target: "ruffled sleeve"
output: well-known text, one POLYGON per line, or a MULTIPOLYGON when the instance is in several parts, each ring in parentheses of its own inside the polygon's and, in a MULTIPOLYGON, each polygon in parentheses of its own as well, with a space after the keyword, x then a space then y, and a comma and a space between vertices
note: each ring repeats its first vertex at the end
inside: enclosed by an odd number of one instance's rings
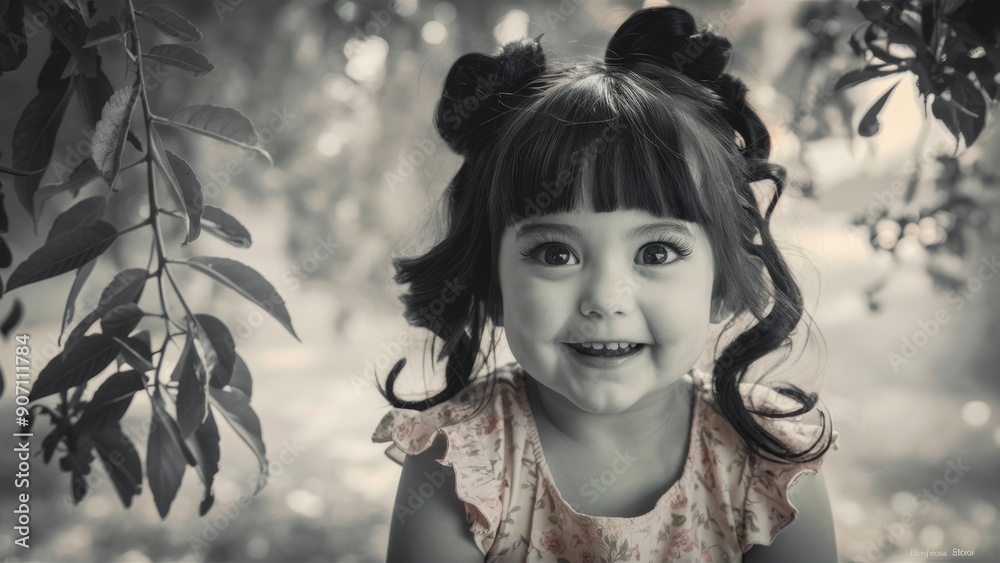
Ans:
MULTIPOLYGON (((810 458, 830 440, 830 447, 823 455, 813 461, 786 464, 752 454, 747 457, 749 481, 743 515, 744 522, 742 550, 745 554, 754 544, 771 545, 779 532, 794 520, 799 512, 789 500, 789 493, 799 476, 818 473, 827 454, 840 448, 838 442, 839 434, 833 427, 832 415, 824 411, 826 429, 820 424, 803 423, 801 416, 790 418, 774 418, 758 417, 759 422, 770 432, 797 451, 810 451, 810 458), (814 449, 808 450, 818 441, 814 449)), ((776 407, 778 411, 787 412, 800 406, 797 402, 763 386, 756 386, 752 394, 754 398, 752 404, 755 409, 767 412, 776 407)), ((809 415, 818 415, 814 410, 809 415)))
POLYGON ((484 397, 480 394, 487 385, 479 384, 454 398, 424 411, 405 409, 393 409, 384 416, 371 438, 374 443, 392 442, 386 450, 387 457, 402 465, 406 455, 416 455, 428 450, 442 433, 445 437, 447 446, 444 457, 437 460, 440 465, 453 468, 457 496, 465 505, 467 519, 476 544, 485 556, 495 540, 502 510, 503 456, 503 431, 499 422, 503 420, 502 401, 493 399, 480 410, 476 408, 484 397))

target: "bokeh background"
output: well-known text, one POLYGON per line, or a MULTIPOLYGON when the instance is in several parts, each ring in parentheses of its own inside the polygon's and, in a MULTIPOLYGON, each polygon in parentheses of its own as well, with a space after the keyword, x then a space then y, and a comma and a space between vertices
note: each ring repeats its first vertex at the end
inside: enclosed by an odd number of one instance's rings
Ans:
MULTIPOLYGON (((271 482, 246 507, 236 504, 257 469, 254 457, 229 427, 221 423, 222 455, 215 505, 205 518, 197 518, 201 482, 189 470, 168 516, 161 522, 146 486, 129 510, 123 508, 99 463, 89 495, 76 506, 70 500, 68 475, 34 457, 31 473, 32 550, 13 547, 10 478, 3 477, 0 553, 8 561, 383 561, 399 469, 369 437, 388 407, 368 381, 407 354, 408 390, 418 391, 434 368, 425 358, 427 332, 406 327, 388 259, 428 248, 440 218, 437 198, 460 163, 434 133, 430 119, 448 67, 463 52, 492 52, 501 41, 541 33, 549 57, 600 56, 613 30, 642 3, 599 0, 537 2, 289 0, 170 1, 169 6, 200 27, 205 37, 196 46, 216 67, 199 78, 164 66, 150 97, 155 113, 199 102, 237 107, 254 121, 275 164, 267 169, 233 147, 167 130, 164 144, 188 160, 206 187, 206 202, 230 210, 253 234, 253 247, 241 251, 205 235, 190 247, 180 248, 183 235, 172 222, 164 233, 171 256, 212 255, 237 259, 261 271, 287 302, 301 344, 246 300, 202 277, 181 275, 182 290, 193 309, 214 314, 231 326, 254 379, 253 408, 259 413, 271 467, 271 482), (234 175, 225 170, 233 161, 244 166, 234 175)), ((822 336, 804 349, 802 360, 780 374, 819 392, 842 437, 824 466, 843 561, 921 561, 910 549, 974 550, 976 561, 1000 561, 998 389, 1000 278, 978 268, 1000 250, 995 204, 1000 151, 993 115, 982 138, 947 167, 934 158, 954 145, 942 124, 924 119, 913 81, 904 81, 882 112, 882 131, 869 139, 855 133, 862 114, 891 82, 876 81, 833 95, 832 84, 846 71, 864 64, 847 46, 847 34, 864 21, 851 2, 759 0, 676 0, 737 46, 732 68, 747 84, 774 137, 775 159, 788 167, 792 184, 775 215, 775 230, 807 292, 807 305, 822 336), (916 165, 922 172, 913 206, 931 205, 944 178, 973 195, 978 211, 967 217, 965 257, 927 251, 957 219, 946 214, 906 224, 880 222, 874 232, 851 224, 856 218, 903 205, 891 190, 909 179, 916 165), (921 497, 934 502, 909 525, 899 524, 921 497), (941 489, 950 462, 970 468, 941 489), (912 357, 894 364, 891 354, 900 354, 915 341, 912 357), (934 329, 928 323, 943 311, 949 319, 934 329)), ((36 367, 51 359, 71 278, 68 274, 5 294, 0 315, 19 297, 27 311, 15 332, 31 334, 36 367)), ((0 150, 9 161, 12 132, 49 50, 47 30, 31 40, 29 57, 18 71, 0 76, 0 150)), ((149 246, 148 230, 123 238, 102 257, 79 301, 94 300, 115 271, 144 264, 149 246)), ((50 201, 37 234, 9 192, 10 243, 16 264, 41 244, 51 219, 73 201, 65 194, 50 201)), ((135 168, 124 173, 107 217, 121 228, 145 216, 145 176, 135 168)), ((82 135, 82 118, 75 102, 68 110, 52 160, 64 159, 82 135)), ((150 407, 140 396, 122 422, 143 450, 150 407)), ((128 79, 120 45, 108 45, 101 55, 116 89, 128 79)), ((6 477, 16 472, 5 435, 0 468, 6 477)), ((0 412, 5 421, 14 415, 10 378, 0 412)), ((10 377, 13 341, 3 342, 3 370, 10 377)), ((100 14, 120 12, 121 2, 100 1, 100 14)), ((107 193, 103 184, 95 181, 80 196, 107 193)), ((146 25, 144 44, 166 41, 146 25)), ((152 286, 142 298, 155 310, 152 286)), ((126 163, 139 154, 127 146, 126 163)))

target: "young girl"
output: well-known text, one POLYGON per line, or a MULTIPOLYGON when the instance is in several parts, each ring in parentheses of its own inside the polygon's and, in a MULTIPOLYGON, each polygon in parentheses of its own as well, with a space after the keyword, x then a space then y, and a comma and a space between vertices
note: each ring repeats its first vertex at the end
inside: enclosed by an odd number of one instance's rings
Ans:
POLYGON ((787 344, 802 315, 802 297, 769 231, 769 219, 783 188, 784 169, 769 162, 770 142, 766 128, 747 102, 744 83, 724 71, 732 51, 726 38, 696 28, 690 13, 671 6, 636 11, 613 36, 604 58, 550 66, 537 39, 506 44, 499 55, 466 54, 451 67, 435 117, 436 129, 465 160, 447 190, 447 235, 424 255, 394 260, 397 282, 411 285, 403 299, 409 324, 429 329, 444 342, 437 361, 447 358, 445 389, 423 401, 402 400, 392 390, 406 359, 389 372, 383 393, 394 406, 374 432, 374 442, 392 442, 386 454, 403 466, 390 532, 388 561, 836 561, 837 555, 828 500, 818 469, 837 436, 813 395, 789 385, 778 388, 743 381, 750 365, 787 344), (500 326, 517 361, 475 378, 496 346, 500 326), (737 333, 723 348, 709 346, 711 325, 725 321, 726 334, 737 333), (711 375, 694 367, 705 350, 713 351, 711 375), (759 208, 755 191, 775 187, 765 212, 759 208), (491 325, 488 352, 481 352, 487 325, 491 325), (813 411, 819 423, 802 422, 813 411))

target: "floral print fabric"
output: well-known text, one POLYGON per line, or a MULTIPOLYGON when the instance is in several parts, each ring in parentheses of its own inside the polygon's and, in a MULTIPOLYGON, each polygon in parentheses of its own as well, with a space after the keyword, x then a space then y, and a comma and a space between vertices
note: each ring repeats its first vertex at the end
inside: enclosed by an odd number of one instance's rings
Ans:
MULTIPOLYGON (((818 472, 824 458, 801 464, 783 464, 750 454, 739 436, 714 406, 709 375, 694 369, 692 433, 682 477, 664 493, 650 512, 633 518, 596 516, 579 513, 563 499, 556 487, 544 457, 525 390, 523 369, 515 362, 499 368, 491 377, 477 382, 451 400, 421 412, 396 408, 385 415, 373 435, 373 442, 392 442, 385 454, 401 465, 405 456, 425 452, 442 432, 448 441, 446 454, 438 463, 454 468, 457 497, 464 503, 472 537, 487 561, 603 562, 650 561, 737 562, 753 544, 770 545, 777 533, 795 518, 796 510, 788 500, 788 490, 799 475, 818 472)), ((798 450, 806 449, 820 437, 820 426, 803 423, 798 418, 758 419, 767 429, 798 450)), ((765 386, 745 384, 741 391, 755 410, 779 409, 786 412, 798 404, 765 386)), ((832 431, 833 450, 837 449, 838 432, 832 431)))

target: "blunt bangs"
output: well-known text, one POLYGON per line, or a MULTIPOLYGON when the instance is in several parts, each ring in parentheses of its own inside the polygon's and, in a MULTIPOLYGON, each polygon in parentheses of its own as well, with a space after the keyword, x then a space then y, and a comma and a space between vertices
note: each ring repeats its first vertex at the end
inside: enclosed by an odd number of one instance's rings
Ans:
POLYGON ((517 111, 497 142, 492 167, 484 179, 490 194, 490 225, 496 241, 506 228, 523 220, 575 209, 585 202, 597 213, 624 210, 645 210, 653 215, 710 225, 714 222, 709 209, 716 197, 703 188, 706 182, 733 186, 733 162, 725 162, 707 124, 691 117, 699 112, 699 103, 687 96, 669 92, 643 75, 612 71, 598 65, 587 68, 574 67, 569 75, 552 77, 553 84, 537 101, 517 111))

